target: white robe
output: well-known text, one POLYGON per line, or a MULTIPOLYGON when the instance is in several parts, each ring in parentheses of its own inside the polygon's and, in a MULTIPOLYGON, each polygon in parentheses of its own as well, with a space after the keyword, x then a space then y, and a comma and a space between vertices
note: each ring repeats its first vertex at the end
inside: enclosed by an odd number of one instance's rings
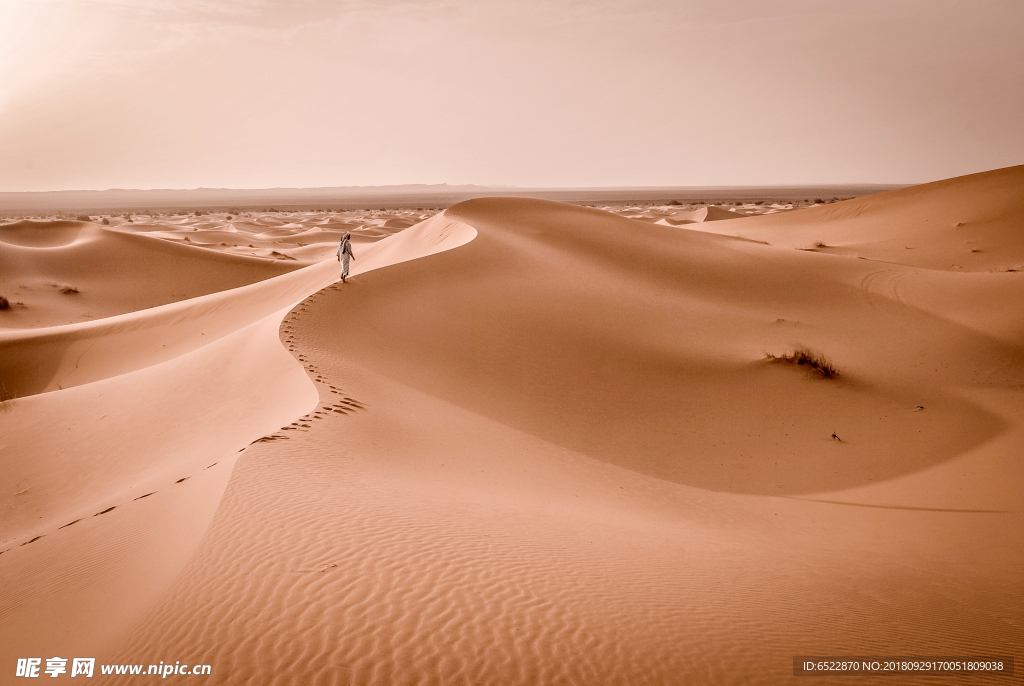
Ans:
POLYGON ((351 244, 349 240, 342 239, 338 249, 337 254, 341 262, 341 276, 347 278, 349 271, 349 265, 350 257, 352 254, 351 244))

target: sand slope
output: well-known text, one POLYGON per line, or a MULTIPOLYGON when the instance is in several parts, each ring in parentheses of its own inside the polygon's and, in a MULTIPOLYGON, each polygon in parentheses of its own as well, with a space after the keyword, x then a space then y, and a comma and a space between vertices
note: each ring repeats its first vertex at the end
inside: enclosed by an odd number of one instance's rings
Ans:
POLYGON ((288 315, 280 333, 320 391, 317 408, 248 450, 236 466, 220 507, 189 563, 120 641, 107 643, 111 661, 146 662, 169 658, 214 665, 212 683, 737 684, 788 682, 794 654, 1012 655, 1024 648, 1021 538, 1024 359, 1021 275, 955 272, 754 242, 759 230, 848 234, 864 251, 887 235, 926 231, 913 217, 944 218, 968 201, 991 227, 1003 227, 990 259, 1013 259, 1015 210, 1006 190, 1020 172, 1003 171, 880 196, 850 220, 839 205, 711 225, 744 238, 631 220, 590 209, 519 199, 488 199, 459 204, 445 216, 474 239, 454 250, 376 270, 314 294, 288 315), (804 343, 832 357, 840 376, 826 380, 801 366, 765 359, 804 343))
POLYGON ((717 224, 708 231, 745 236, 795 248, 816 250, 938 270, 991 271, 1024 270, 1024 169, 1023 165, 925 184, 790 213, 747 218, 741 223, 717 224))
MULTIPOLYGON (((325 262, 242 287, 91 322, 3 334, 4 377, 20 397, 0 403, 0 507, 5 514, 0 523, 0 634, 4 659, 40 651, 82 655, 100 650, 125 630, 180 571, 208 525, 241 450, 315 406, 316 392, 299 363, 281 347, 278 334, 281 319, 296 302, 337 279, 337 263, 325 262)), ((355 273, 457 246, 476 232, 441 216, 359 251, 355 273)))
POLYGON ((21 305, 0 313, 0 330, 46 327, 100 319, 238 287, 297 269, 298 265, 263 260, 177 245, 145 235, 122 232, 90 223, 66 221, 50 222, 22 221, 0 225, 0 294, 21 305))

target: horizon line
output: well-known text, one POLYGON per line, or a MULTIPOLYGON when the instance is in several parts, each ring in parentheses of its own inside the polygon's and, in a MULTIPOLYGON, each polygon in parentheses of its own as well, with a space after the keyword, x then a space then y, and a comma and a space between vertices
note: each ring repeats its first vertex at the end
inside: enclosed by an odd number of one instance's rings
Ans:
POLYGON ((253 187, 214 187, 202 186, 187 188, 126 188, 118 187, 98 189, 79 188, 9 191, 0 189, 0 195, 12 195, 60 193, 159 192, 193 192, 202 191, 241 192, 264 191, 307 191, 362 190, 366 191, 404 188, 427 189, 476 189, 522 191, 596 191, 619 190, 716 190, 827 188, 895 188, 912 186, 930 182, 895 183, 889 182, 861 182, 817 182, 774 184, 696 185, 617 185, 595 186, 528 186, 438 183, 434 184, 420 183, 326 186, 275 186, 253 187))

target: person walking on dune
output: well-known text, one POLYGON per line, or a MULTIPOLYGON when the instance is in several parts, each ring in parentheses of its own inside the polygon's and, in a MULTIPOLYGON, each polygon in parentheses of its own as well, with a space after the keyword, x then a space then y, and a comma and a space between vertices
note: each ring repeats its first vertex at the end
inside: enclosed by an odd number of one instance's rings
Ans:
POLYGON ((349 261, 355 259, 352 250, 350 238, 350 233, 346 231, 340 242, 337 253, 338 259, 341 263, 341 279, 344 284, 349 273, 349 261))

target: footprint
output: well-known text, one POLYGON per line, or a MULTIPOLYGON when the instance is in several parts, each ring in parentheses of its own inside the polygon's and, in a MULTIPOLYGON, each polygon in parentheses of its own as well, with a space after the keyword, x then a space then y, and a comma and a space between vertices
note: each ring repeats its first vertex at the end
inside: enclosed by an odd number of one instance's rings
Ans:
POLYGON ((156 493, 157 492, 151 492, 140 496, 133 499, 133 501, 136 501, 150 496, 156 493))
POLYGON ((68 527, 78 522, 82 521, 82 519, 81 518, 73 521, 60 527, 58 527, 58 530, 61 529, 68 527))
POLYGON ((95 514, 94 516, 97 516, 105 514, 117 508, 115 507, 117 506, 113 506, 106 509, 95 514))
POLYGON ((44 537, 44 535, 39 535, 26 542, 20 545, 23 545, 21 546, 27 545, 40 539, 44 537))
POLYGON ((183 477, 175 482, 175 484, 178 484, 184 482, 184 481, 189 479, 191 477, 183 477))

